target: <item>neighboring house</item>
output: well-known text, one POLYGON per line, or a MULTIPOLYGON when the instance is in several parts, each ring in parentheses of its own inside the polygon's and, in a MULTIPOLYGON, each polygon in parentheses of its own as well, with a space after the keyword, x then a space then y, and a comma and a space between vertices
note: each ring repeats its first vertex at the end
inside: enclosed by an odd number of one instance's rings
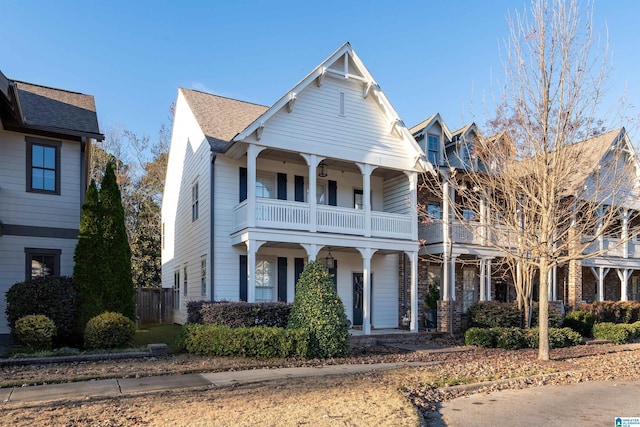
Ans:
MULTIPOLYGON (((93 96, 8 79, 0 71, 0 303, 0 312, 5 313, 5 293, 15 283, 38 276, 51 275, 71 275, 73 270, 73 256, 78 234, 81 207, 86 189, 90 145, 92 140, 102 140, 103 136, 99 130, 93 96)), ((0 325, 0 335, 10 332, 5 320, 0 325)))
POLYGON ((307 261, 319 259, 327 263, 351 324, 369 334, 372 328, 398 328, 403 322, 418 331, 417 305, 418 221, 416 207, 416 186, 424 154, 366 67, 347 42, 269 107, 181 88, 177 98, 162 211, 162 284, 174 289, 175 321, 186 322, 186 302, 197 300, 293 301, 296 282, 307 261), (402 259, 406 268, 398 268, 402 259))
MULTIPOLYGON (((464 198, 451 185, 449 198, 443 198, 441 193, 423 190, 418 197, 430 219, 419 227, 423 245, 420 252, 420 297, 424 295, 424 284, 430 281, 440 283, 442 300, 439 318, 439 329, 448 331, 452 320, 454 331, 459 328, 460 317, 474 302, 491 300, 514 301, 515 295, 510 276, 499 268, 502 255, 497 249, 486 244, 490 232, 486 226, 488 220, 486 211, 480 206, 465 206, 464 198), (460 208, 461 218, 453 218, 451 206, 444 206, 450 199, 460 208), (442 265, 449 266, 445 275, 442 265), (450 302, 456 308, 450 311, 450 302)), ((640 226, 637 213, 640 207, 637 200, 629 199, 626 206, 618 206, 623 214, 621 232, 598 239, 586 250, 595 251, 612 248, 601 255, 554 268, 550 274, 549 300, 561 302, 572 308, 582 302, 610 300, 640 300, 638 289, 640 281, 640 243, 637 236, 640 226), (619 244, 629 236, 634 236, 627 244, 619 244)), ((452 132, 437 113, 414 127, 410 130, 434 166, 463 173, 465 169, 478 166, 472 155, 473 144, 480 136, 474 123, 452 132)), ((571 150, 579 150, 586 167, 584 176, 575 178, 577 182, 587 182, 588 171, 607 165, 607 155, 614 146, 626 154, 625 167, 634 169, 630 175, 636 177, 635 192, 640 186, 638 157, 623 127, 586 140, 571 146, 571 150)))

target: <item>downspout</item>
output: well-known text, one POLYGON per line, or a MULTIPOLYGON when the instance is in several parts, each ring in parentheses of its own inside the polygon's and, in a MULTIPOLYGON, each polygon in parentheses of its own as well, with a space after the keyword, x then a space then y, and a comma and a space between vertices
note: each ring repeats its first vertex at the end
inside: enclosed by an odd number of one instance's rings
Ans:
POLYGON ((217 154, 211 146, 210 161, 211 159, 210 176, 210 240, 209 238, 210 246, 209 254, 210 260, 209 264, 210 278, 210 300, 214 301, 214 276, 215 272, 214 265, 214 238, 215 234, 214 230, 215 220, 215 214, 214 210, 215 204, 215 162, 217 154))
POLYGON ((81 149, 80 156, 80 206, 84 205, 87 186, 87 162, 87 146, 89 145, 86 137, 81 137, 80 148, 81 149))

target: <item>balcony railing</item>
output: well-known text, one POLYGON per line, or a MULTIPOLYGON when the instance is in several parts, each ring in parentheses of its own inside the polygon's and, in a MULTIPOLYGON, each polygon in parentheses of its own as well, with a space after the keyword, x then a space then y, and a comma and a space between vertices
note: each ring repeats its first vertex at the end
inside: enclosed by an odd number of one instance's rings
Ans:
MULTIPOLYGON (((602 243, 602 249, 598 240, 593 241, 586 249, 584 253, 591 254, 602 250, 607 251, 600 256, 620 257, 624 257, 624 249, 625 243, 620 243, 622 239, 610 237, 604 237, 602 243)), ((628 242, 629 247, 628 256, 634 258, 636 253, 640 255, 636 250, 637 244, 633 242, 628 242)), ((593 236, 583 236, 583 242, 593 239, 593 236)))
MULTIPOLYGON (((469 222, 464 224, 459 221, 452 221, 451 226, 451 235, 452 243, 482 245, 484 240, 482 233, 482 225, 478 222, 469 222)), ((424 240, 426 244, 440 243, 444 242, 443 225, 442 221, 439 220, 423 226, 419 237, 424 240)))
MULTIPOLYGON (((311 230, 311 212, 309 203, 261 198, 256 198, 255 223, 256 227, 292 230, 311 230)), ((318 205, 316 210, 315 227, 318 232, 324 232, 364 236, 366 231, 364 210, 322 205, 318 205)), ((371 211, 371 236, 400 239, 412 239, 412 215, 398 214, 371 211)), ((247 227, 249 214, 245 200, 234 208, 234 232, 247 227)))

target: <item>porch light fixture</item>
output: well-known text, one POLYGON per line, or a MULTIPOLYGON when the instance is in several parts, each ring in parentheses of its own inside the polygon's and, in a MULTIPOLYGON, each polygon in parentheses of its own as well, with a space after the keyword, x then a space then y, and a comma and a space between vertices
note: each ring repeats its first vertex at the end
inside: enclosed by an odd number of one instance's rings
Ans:
POLYGON ((320 169, 320 171, 318 175, 320 177, 327 177, 327 166, 325 162, 323 161, 321 161, 319 165, 320 169))
POLYGON ((333 269, 335 266, 335 260, 331 254, 330 249, 329 252, 326 258, 325 259, 325 264, 328 270, 329 269, 333 269))

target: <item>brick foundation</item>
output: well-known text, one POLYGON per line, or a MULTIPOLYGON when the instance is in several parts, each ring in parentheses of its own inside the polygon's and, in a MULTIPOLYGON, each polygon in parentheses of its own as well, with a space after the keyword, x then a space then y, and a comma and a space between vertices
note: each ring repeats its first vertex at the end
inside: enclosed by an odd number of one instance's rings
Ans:
POLYGON ((462 301, 438 301, 438 311, 437 315, 438 323, 438 332, 454 333, 455 334, 461 333, 463 328, 462 319, 462 307, 463 309, 462 301), (453 305, 453 325, 451 321, 451 305, 453 305))

